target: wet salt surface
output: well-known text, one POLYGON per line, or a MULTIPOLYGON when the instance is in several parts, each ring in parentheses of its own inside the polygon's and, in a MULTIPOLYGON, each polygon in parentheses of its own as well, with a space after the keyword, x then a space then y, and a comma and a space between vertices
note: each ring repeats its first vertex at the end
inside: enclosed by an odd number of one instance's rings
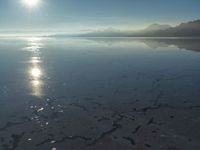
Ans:
POLYGON ((0 46, 0 150, 23 150, 27 149, 36 150, 63 150, 67 149, 74 150, 134 150, 142 149, 147 150, 195 150, 200 149, 200 131, 198 130, 200 126, 200 120, 199 116, 200 112, 200 68, 200 41, 196 39, 155 39, 105 39, 57 39, 25 38, 23 39, 0 39, 0 46))

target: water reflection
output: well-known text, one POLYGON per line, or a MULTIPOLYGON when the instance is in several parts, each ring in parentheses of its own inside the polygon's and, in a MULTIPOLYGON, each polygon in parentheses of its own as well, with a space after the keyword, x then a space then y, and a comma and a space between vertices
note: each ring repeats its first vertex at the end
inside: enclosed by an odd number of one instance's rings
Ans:
POLYGON ((26 50, 33 52, 31 53, 39 53, 41 48, 42 48, 43 44, 42 42, 42 38, 32 37, 28 37, 30 38, 26 38, 24 39, 28 42, 28 46, 27 46, 23 49, 26 50))
POLYGON ((41 58, 39 57, 31 57, 30 63, 36 64, 41 63, 41 58))
POLYGON ((180 49, 191 50, 191 51, 200 52, 200 39, 196 38, 195 39, 191 38, 177 38, 173 39, 173 38, 164 39, 160 38, 162 39, 147 39, 139 40, 144 43, 145 43, 148 47, 153 48, 167 47, 174 46, 180 49))
POLYGON ((30 74, 31 72, 31 76, 35 79, 37 79, 41 77, 41 71, 38 67, 34 67, 33 69, 32 67, 30 74))
POLYGON ((127 48, 130 47, 130 48, 134 47, 135 49, 136 45, 139 45, 141 47, 147 46, 148 47, 152 49, 163 48, 172 47, 176 47, 180 49, 190 50, 193 51, 200 52, 200 38, 88 38, 88 40, 104 45, 110 46, 123 47, 127 48))
POLYGON ((38 97, 43 95, 43 90, 42 92, 43 86, 43 80, 42 78, 43 76, 41 55, 41 49, 43 45, 42 42, 42 38, 32 37, 31 38, 27 38, 26 41, 28 42, 27 44, 28 46, 23 49, 26 50, 30 52, 31 53, 31 57, 29 59, 29 63, 27 64, 31 65, 27 68, 29 68, 28 73, 29 83, 31 90, 31 94, 38 97))

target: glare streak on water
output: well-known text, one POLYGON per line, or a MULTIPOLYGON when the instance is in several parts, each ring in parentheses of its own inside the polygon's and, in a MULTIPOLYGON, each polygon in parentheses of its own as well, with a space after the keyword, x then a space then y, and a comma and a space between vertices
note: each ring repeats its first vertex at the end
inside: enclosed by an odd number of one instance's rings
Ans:
POLYGON ((43 82, 42 78, 43 74, 41 67, 41 65, 42 61, 40 56, 42 52, 41 51, 42 46, 43 46, 42 42, 42 38, 32 37, 33 38, 29 38, 25 39, 28 43, 27 42, 28 46, 22 49, 27 50, 31 53, 30 62, 30 70, 28 71, 29 73, 30 83, 32 91, 32 95, 37 96, 41 96, 43 95, 42 91, 42 87, 44 83, 43 82))

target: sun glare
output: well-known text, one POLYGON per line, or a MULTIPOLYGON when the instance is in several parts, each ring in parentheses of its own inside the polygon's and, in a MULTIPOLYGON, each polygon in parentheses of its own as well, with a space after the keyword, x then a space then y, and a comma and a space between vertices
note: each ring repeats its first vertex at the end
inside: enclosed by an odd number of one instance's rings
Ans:
POLYGON ((31 72, 32 77, 37 78, 39 78, 41 75, 41 70, 38 68, 33 68, 32 67, 31 72))
POLYGON ((31 7, 35 7, 39 4, 40 0, 23 0, 23 2, 26 6, 31 7))

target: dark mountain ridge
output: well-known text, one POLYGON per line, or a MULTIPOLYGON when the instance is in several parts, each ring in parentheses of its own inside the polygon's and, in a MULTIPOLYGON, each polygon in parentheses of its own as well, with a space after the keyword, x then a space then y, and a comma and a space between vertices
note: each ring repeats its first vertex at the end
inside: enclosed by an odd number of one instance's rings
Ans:
POLYGON ((138 31, 129 31, 111 30, 108 29, 100 31, 95 31, 83 34, 78 35, 78 36, 85 37, 200 37, 200 20, 196 20, 194 21, 193 21, 185 23, 181 23, 180 25, 173 27, 172 27, 168 25, 153 24, 146 28, 146 29, 138 31))

